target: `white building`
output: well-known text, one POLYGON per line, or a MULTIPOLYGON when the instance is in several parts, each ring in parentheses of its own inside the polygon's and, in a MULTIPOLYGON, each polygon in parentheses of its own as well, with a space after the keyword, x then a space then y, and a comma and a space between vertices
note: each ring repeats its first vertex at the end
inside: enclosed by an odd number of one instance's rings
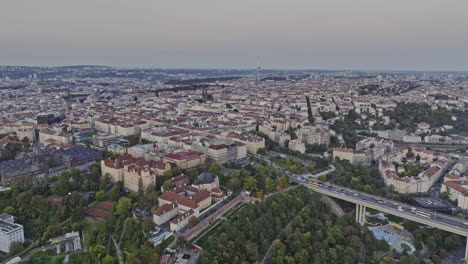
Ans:
POLYGON ((15 242, 19 242, 24 243, 24 235, 23 226, 19 224, 14 224, 14 217, 3 212, 0 216, 0 251, 7 253, 11 252, 10 251, 11 244, 15 242))

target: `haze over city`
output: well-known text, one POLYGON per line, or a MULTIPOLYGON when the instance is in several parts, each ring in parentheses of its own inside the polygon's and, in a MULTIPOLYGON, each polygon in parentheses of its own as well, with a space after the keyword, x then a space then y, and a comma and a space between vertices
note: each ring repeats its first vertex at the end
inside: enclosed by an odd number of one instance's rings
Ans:
POLYGON ((46 66, 69 65, 93 65, 182 68, 255 68, 257 55, 261 57, 262 64, 271 69, 327 69, 382 70, 468 70, 468 1, 440 1, 435 0, 391 1, 360 0, 356 1, 311 1, 249 0, 227 1, 206 0, 194 1, 113 1, 109 0, 95 1, 88 0, 76 1, 46 0, 38 1, 4 0, 0 12, 0 64, 5 65, 23 65, 46 66))

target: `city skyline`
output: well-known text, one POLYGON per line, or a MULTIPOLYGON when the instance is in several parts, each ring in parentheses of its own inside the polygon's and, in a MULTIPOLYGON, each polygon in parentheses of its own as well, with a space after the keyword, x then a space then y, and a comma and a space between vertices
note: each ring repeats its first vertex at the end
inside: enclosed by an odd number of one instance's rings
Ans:
POLYGON ((198 1, 194 3, 154 3, 148 0, 136 3, 101 1, 92 5, 90 1, 67 3, 55 0, 46 0, 39 3, 29 3, 26 10, 22 1, 6 1, 0 13, 1 36, 0 49, 0 60, 2 65, 50 66, 77 65, 101 65, 121 67, 255 69, 257 55, 261 58, 263 69, 385 70, 468 71, 468 37, 466 26, 468 20, 463 11, 468 9, 468 3, 457 1, 440 2, 436 1, 413 1, 402 6, 402 1, 391 2, 362 0, 349 3, 342 1, 297 1, 293 4, 279 1, 239 1, 221 4, 211 0, 198 1))

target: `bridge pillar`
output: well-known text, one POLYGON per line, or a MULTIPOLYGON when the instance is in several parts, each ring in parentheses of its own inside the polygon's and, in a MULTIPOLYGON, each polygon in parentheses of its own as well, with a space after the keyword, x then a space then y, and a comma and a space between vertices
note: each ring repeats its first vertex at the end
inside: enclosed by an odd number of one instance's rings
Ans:
POLYGON ((356 204, 356 217, 355 215, 356 222, 357 222, 362 225, 364 225, 365 219, 366 207, 364 205, 356 204))
POLYGON ((361 208, 360 219, 359 223, 363 226, 365 222, 365 218, 366 208, 364 205, 361 205, 361 208))
POLYGON ((356 204, 356 222, 357 222, 362 225, 364 225, 364 221, 366 221, 366 208, 365 206, 360 204, 356 204))
POLYGON ((464 260, 468 261, 468 236, 466 240, 466 244, 465 253, 464 260))
POLYGON ((359 223, 360 221, 360 205, 358 204, 356 204, 355 217, 355 221, 359 223))

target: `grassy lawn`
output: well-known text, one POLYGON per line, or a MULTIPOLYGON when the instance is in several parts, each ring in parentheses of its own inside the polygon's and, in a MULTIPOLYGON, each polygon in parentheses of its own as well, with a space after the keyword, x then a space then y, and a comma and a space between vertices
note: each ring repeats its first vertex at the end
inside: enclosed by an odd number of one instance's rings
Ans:
POLYGON ((161 253, 175 240, 175 236, 173 235, 172 235, 166 239, 160 244, 156 247, 157 251, 161 253))
POLYGON ((95 131, 91 132, 87 132, 83 134, 87 136, 89 137, 93 137, 92 136, 97 134, 97 132, 93 132, 95 131))
POLYGON ((272 160, 273 163, 279 167, 287 170, 286 161, 287 160, 280 159, 279 159, 272 160))

